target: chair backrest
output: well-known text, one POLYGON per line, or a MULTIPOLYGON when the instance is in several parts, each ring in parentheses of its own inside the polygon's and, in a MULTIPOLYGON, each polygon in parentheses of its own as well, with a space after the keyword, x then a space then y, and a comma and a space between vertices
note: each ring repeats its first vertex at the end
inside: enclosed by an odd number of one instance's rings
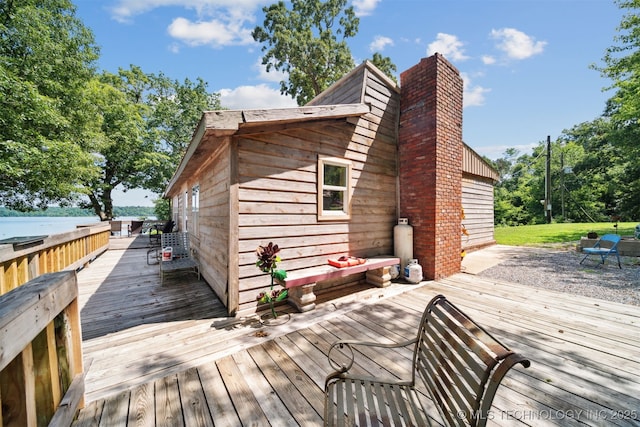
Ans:
POLYGON ((161 244, 162 248, 168 247, 172 247, 172 254, 173 258, 187 258, 191 256, 190 252, 189 239, 189 234, 186 232, 179 232, 175 233, 161 233, 161 244))
POLYGON ((614 234, 605 234, 600 238, 596 244, 598 247, 602 247, 602 242, 610 242, 611 244, 610 248, 611 250, 615 250, 618 243, 621 239, 620 235, 614 234))
POLYGON ((514 353, 495 339, 490 334, 441 295, 437 295, 428 305, 423 315, 414 354, 414 381, 417 374, 423 381, 445 420, 450 425, 460 424, 462 413, 469 426, 484 426, 497 388, 504 375, 515 363, 522 363, 525 367, 529 366, 529 361, 514 353))
POLYGON ((170 220, 166 222, 162 230, 162 233, 170 233, 172 232, 175 225, 175 222, 172 220, 170 220))

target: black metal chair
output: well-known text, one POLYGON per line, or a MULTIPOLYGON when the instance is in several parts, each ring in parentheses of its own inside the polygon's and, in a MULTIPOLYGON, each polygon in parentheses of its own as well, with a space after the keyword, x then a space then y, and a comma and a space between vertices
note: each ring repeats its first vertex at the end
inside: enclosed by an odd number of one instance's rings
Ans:
POLYGON ((161 241, 161 235, 164 233, 168 233, 172 232, 175 226, 175 222, 172 220, 168 220, 163 226, 156 224, 151 227, 149 231, 150 243, 155 246, 160 245, 161 241))

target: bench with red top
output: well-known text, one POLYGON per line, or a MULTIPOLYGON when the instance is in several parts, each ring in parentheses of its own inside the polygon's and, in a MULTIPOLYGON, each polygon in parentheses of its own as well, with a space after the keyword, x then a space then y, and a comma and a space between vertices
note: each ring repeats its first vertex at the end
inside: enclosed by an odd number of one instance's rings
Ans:
MULTIPOLYGON (((301 313, 315 308, 316 296, 313 291, 315 286, 318 282, 345 277, 359 273, 366 272, 366 282, 379 287, 387 287, 391 284, 390 266, 401 264, 398 257, 374 257, 369 259, 357 258, 349 258, 345 260, 347 266, 341 267, 336 267, 330 264, 306 268, 287 272, 287 279, 278 282, 288 289, 288 299, 301 313)), ((342 265, 339 258, 333 264, 342 265)))

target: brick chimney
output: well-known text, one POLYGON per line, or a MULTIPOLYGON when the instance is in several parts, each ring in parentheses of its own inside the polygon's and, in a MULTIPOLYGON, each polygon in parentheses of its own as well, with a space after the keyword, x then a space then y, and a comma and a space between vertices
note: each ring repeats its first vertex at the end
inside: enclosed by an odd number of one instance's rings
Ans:
POLYGON ((413 254, 422 266, 425 279, 437 279, 449 276, 460 271, 462 190, 462 119, 463 83, 457 69, 439 53, 421 60, 418 64, 401 74, 401 86, 399 148, 400 217, 407 217, 414 230, 414 243, 413 254))

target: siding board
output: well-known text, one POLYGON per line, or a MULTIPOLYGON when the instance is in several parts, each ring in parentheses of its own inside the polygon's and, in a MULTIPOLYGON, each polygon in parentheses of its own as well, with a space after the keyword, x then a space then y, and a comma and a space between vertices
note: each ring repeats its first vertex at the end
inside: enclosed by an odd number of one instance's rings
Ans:
POLYGON ((493 226, 494 220, 493 191, 493 183, 490 179, 469 175, 465 175, 462 180, 462 205, 464 210, 465 216, 463 223, 469 234, 468 236, 462 236, 462 245, 463 249, 471 249, 495 243, 493 226))
MULTIPOLYGON (((240 112, 220 115, 226 122, 217 124, 215 115, 207 114, 205 125, 195 135, 206 143, 195 162, 200 165, 186 164, 181 170, 192 174, 176 178, 172 195, 178 195, 174 208, 179 215, 183 214, 183 195, 196 183, 200 185, 199 225, 196 250, 201 261, 203 276, 231 312, 242 316, 257 309, 256 297, 271 281, 255 267, 255 247, 272 241, 282 248, 282 268, 293 270, 326 264, 328 258, 343 255, 367 257, 393 254, 393 227, 397 223, 398 177, 397 142, 400 97, 398 86, 366 64, 359 67, 311 102, 323 115, 300 121, 305 107, 296 110, 296 116, 289 121, 288 110, 240 112), (319 156, 345 158, 352 162, 352 208, 350 221, 318 221, 317 208, 317 164, 319 156), (330 114, 335 104, 357 104, 365 102, 369 107, 350 109, 358 114, 330 114), (235 124, 234 119, 247 121, 235 124)), ((470 186, 467 197, 470 225, 475 223, 475 216, 486 215, 483 189, 470 186)), ((324 283, 319 286, 329 288, 354 284, 363 279, 363 275, 324 283)))

